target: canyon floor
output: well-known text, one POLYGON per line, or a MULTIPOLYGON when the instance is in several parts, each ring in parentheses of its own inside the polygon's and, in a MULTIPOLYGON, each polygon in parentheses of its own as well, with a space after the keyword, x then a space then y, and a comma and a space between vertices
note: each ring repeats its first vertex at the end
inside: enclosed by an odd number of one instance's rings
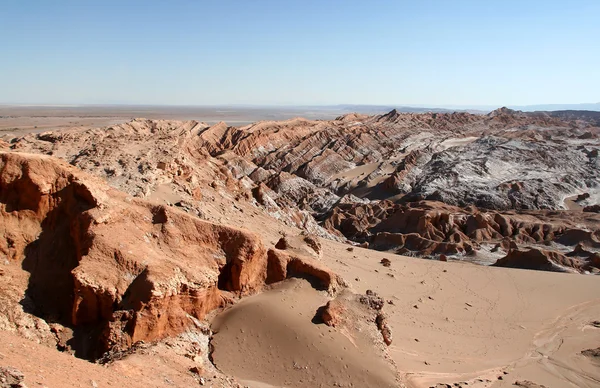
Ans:
POLYGON ((0 144, 0 386, 93 387, 115 386, 310 387, 600 387, 600 315, 598 181, 599 127, 595 117, 575 112, 526 114, 503 109, 487 115, 390 112, 381 116, 345 115, 330 121, 297 119, 260 122, 243 127, 187 121, 141 119, 43 132, 4 134, 0 144))

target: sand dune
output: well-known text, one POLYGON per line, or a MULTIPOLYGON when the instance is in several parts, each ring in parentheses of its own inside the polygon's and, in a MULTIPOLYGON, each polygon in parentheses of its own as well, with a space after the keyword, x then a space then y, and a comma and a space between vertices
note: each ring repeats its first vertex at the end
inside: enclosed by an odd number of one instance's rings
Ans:
POLYGON ((213 323, 214 338, 212 342, 214 347, 213 358, 216 366, 224 372, 235 376, 252 387, 258 382, 275 386, 298 387, 360 386, 385 387, 396 387, 393 368, 376 352, 365 332, 355 336, 351 336, 322 324, 316 324, 312 322, 318 309, 327 302, 327 295, 312 289, 308 282, 298 279, 256 296, 246 299, 220 315, 213 323))

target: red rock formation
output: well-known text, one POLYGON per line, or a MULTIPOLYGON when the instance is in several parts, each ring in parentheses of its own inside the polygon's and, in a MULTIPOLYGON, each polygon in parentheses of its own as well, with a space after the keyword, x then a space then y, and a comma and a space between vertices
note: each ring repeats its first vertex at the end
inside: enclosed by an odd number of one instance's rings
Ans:
POLYGON ((288 252, 278 249, 270 249, 268 252, 268 262, 266 283, 269 284, 281 281, 289 277, 299 277, 307 279, 314 287, 328 291, 333 294, 341 288, 345 287, 345 281, 317 261, 308 257, 288 252))
POLYGON ((440 242, 424 238, 415 233, 405 234, 398 234, 382 232, 374 236, 370 244, 371 248, 379 250, 393 250, 399 254, 407 254, 417 252, 421 255, 442 254, 462 254, 472 252, 473 248, 470 244, 462 242, 456 243, 444 242, 440 242))
MULTIPOLYGON (((145 202, 110 188, 102 181, 79 171, 66 163, 44 156, 0 152, 0 252, 30 273, 27 294, 34 302, 36 315, 57 320, 69 326, 93 328, 96 335, 89 345, 92 350, 88 357, 97 357, 110 348, 126 348, 138 341, 150 341, 180 332, 193 323, 190 317, 201 319, 208 312, 227 303, 233 295, 241 296, 259 291, 267 281, 267 253, 260 239, 252 233, 203 221, 175 209, 145 202)), ((291 275, 320 277, 325 288, 331 288, 336 277, 322 266, 303 257, 280 257, 285 262, 275 278, 271 275, 269 282, 282 280, 291 275)), ((269 269, 273 261, 269 254, 269 269)))
MULTIPOLYGON (((414 202, 403 205, 395 204, 389 201, 381 201, 376 203, 360 204, 340 204, 332 210, 325 220, 324 225, 329 231, 338 231, 350 239, 369 242, 369 247, 380 250, 392 250, 398 254, 443 255, 470 254, 483 243, 497 243, 496 251, 500 248, 507 252, 517 248, 519 244, 531 244, 544 245, 553 242, 573 247, 578 244, 595 249, 600 248, 600 232, 577 229, 583 223, 597 229, 600 222, 595 216, 582 216, 582 213, 533 211, 525 214, 503 214, 493 211, 480 210, 474 207, 460 208, 437 202, 427 201, 414 202)), ((565 266, 576 265, 574 261, 560 260, 565 266)))
POLYGON ((325 305, 321 314, 321 318, 324 323, 329 326, 334 327, 338 327, 344 324, 346 319, 346 308, 344 304, 341 299, 337 298, 331 300, 325 305))
POLYGON ((508 255, 498 260, 493 266, 504 267, 538 270, 561 272, 567 272, 573 270, 577 272, 583 272, 585 265, 585 261, 575 258, 569 258, 562 254, 557 252, 533 248, 528 250, 521 250, 515 249, 510 251, 508 255))

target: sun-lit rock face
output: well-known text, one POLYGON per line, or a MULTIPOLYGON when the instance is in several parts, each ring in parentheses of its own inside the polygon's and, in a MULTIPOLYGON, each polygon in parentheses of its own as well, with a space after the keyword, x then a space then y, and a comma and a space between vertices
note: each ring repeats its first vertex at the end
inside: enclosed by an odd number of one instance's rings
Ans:
MULTIPOLYGON (((43 319, 88 331, 86 358, 95 358, 110 349, 126 349, 139 341, 150 341, 180 333, 209 312, 230 302, 232 297, 248 295, 260 291, 267 281, 269 257, 261 239, 254 233, 201 220, 180 210, 134 198, 110 187, 101 180, 52 157, 9 152, 1 152, 0 160, 0 252, 10 263, 19 264, 23 269, 22 277, 28 274, 27 289, 22 291, 31 302, 31 312, 43 319)), ((337 278, 321 265, 312 264, 313 259, 296 254, 272 282, 306 274, 320 278, 324 289, 330 289, 337 278)))

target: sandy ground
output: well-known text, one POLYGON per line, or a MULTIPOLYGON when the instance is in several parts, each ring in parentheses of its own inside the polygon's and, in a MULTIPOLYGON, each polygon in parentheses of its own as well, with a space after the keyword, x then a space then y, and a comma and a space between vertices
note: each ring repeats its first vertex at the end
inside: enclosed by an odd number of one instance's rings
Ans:
POLYGON ((119 387, 123 386, 138 387, 147 386, 141 381, 127 378, 127 376, 99 365, 93 364, 28 340, 18 337, 7 332, 0 331, 0 365, 13 367, 19 369, 25 376, 25 383, 30 387, 107 387, 119 387))
POLYGON ((213 324, 214 337, 212 343, 214 347, 213 358, 216 366, 224 372, 235 376, 241 381, 253 387, 265 386, 308 387, 352 386, 359 387, 396 387, 394 371, 374 349, 367 335, 351 336, 322 324, 316 324, 312 322, 319 307, 325 305, 328 299, 327 294, 314 290, 306 280, 292 279, 267 292, 246 299, 216 318, 213 324))
POLYGON ((592 321, 600 319, 600 284, 597 277, 488 267, 457 263, 449 263, 409 258, 355 248, 353 252, 345 251, 339 244, 327 242, 325 246, 325 263, 349 280, 357 291, 372 289, 395 303, 387 308, 394 335, 394 341, 389 350, 408 386, 427 387, 439 382, 452 383, 483 377, 494 381, 487 386, 499 387, 508 386, 516 379, 526 379, 550 386, 596 387, 600 385, 600 370, 578 354, 583 350, 600 346, 600 330, 589 325, 592 321), (385 256, 393 262, 389 269, 378 263, 385 256), (497 380, 505 371, 510 374, 502 380, 497 380))
POLYGON ((118 105, 48 106, 0 105, 0 137, 12 137, 32 133, 71 128, 91 127, 99 127, 113 125, 129 121, 134 118, 141 117, 150 119, 195 120, 212 124, 223 121, 230 125, 239 126, 247 125, 262 120, 283 120, 298 117, 304 117, 308 119, 331 119, 349 112, 343 109, 320 107, 312 109, 308 107, 275 107, 269 108, 259 107, 179 106, 136 106, 118 105))
MULTIPOLYGON (((385 306, 395 338, 388 351, 397 366, 400 380, 409 387, 430 387, 439 383, 486 387, 510 387, 516 380, 528 380, 551 387, 600 387, 600 370, 594 362, 580 354, 583 350, 600 346, 600 329, 590 324, 600 318, 600 284, 596 277, 487 267, 468 264, 438 262, 404 257, 355 248, 353 252, 348 252, 343 244, 325 242, 324 262, 351 282, 355 292, 374 290, 394 304, 385 306), (393 262, 391 268, 384 268, 379 262, 385 256, 393 262)), ((218 367, 242 380, 254 380, 276 386, 311 386, 294 381, 293 358, 301 360, 305 345, 313 346, 315 338, 319 338, 321 327, 309 323, 310 315, 323 300, 308 299, 302 291, 293 296, 288 289, 285 299, 265 294, 246 302, 235 317, 228 316, 225 320, 236 322, 225 335, 228 347, 218 333, 215 342, 215 358, 218 367), (283 324, 285 330, 274 335, 271 331, 283 324), (219 347, 226 347, 225 355, 220 353, 219 347), (225 363, 219 365, 219 359, 227 359, 225 363)), ((337 338, 330 334, 337 345, 318 343, 313 356, 316 361, 327 354, 334 355, 348 341, 338 334, 337 338)), ((370 358, 364 357, 361 365, 352 367, 360 370, 370 358)), ((320 376, 313 368, 306 378, 320 376)), ((340 382, 352 382, 353 375, 340 382)))
POLYGON ((24 135, 28 133, 37 133, 65 129, 77 129, 91 127, 98 127, 114 125, 126 122, 128 119, 117 117, 106 117, 102 116, 98 117, 71 116, 67 117, 42 117, 28 116, 26 117, 0 117, 0 137, 9 138, 24 135))
POLYGON ((479 138, 477 137, 466 137, 464 138, 452 138, 444 140, 440 145, 443 149, 446 149, 452 147, 465 145, 473 142, 479 138))

